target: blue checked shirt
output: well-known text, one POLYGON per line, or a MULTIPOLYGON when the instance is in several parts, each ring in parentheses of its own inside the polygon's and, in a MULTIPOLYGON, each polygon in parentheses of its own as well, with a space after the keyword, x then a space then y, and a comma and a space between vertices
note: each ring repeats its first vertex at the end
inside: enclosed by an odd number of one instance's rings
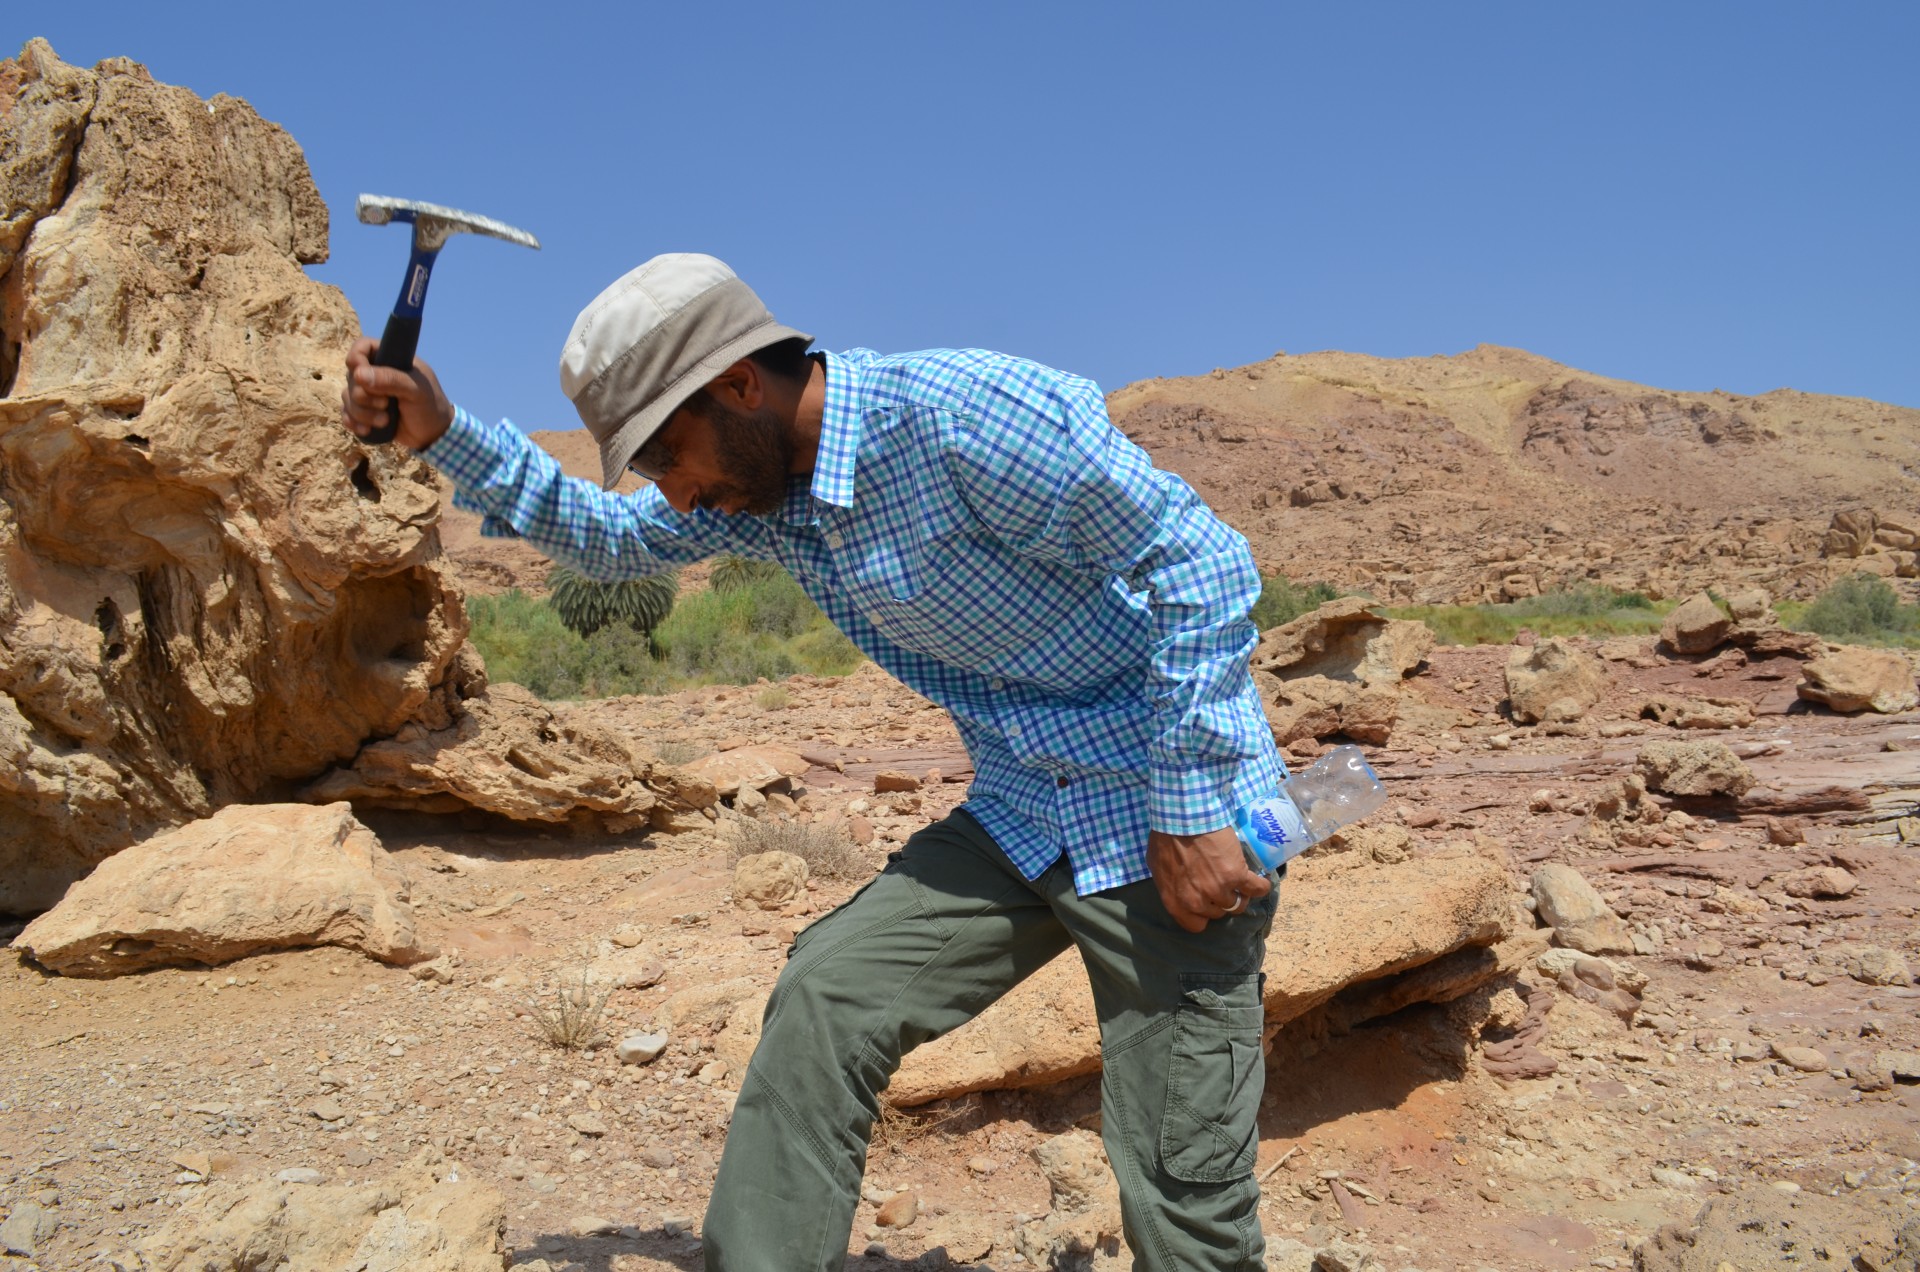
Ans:
POLYGON ((674 511, 652 486, 624 496, 564 475, 554 460, 506 422, 490 426, 462 410, 429 456, 458 486, 457 505, 483 515, 486 534, 517 535, 596 580, 641 576, 722 553, 779 562, 859 648, 891 674, 950 712, 976 769, 966 806, 1030 880, 1066 853, 1081 895, 1147 878, 1147 830, 1192 834, 1230 826, 1234 810, 1274 791, 1284 773, 1247 667, 1258 634, 1246 617, 1260 584, 1244 539, 1112 425, 1096 384, 1026 361, 984 351, 935 351, 886 356, 862 349, 828 355, 820 447, 811 479, 794 478, 783 510, 769 517, 674 511))

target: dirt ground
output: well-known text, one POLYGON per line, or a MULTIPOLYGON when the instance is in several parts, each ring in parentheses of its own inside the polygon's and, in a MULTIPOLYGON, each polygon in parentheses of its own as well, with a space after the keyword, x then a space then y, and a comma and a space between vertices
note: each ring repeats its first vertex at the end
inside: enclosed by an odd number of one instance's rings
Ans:
MULTIPOLYGON (((1548 1078, 1504 1081, 1484 1071, 1460 1010, 1414 1006, 1339 1038, 1279 1037, 1269 1060, 1258 1163, 1268 1238, 1353 1243, 1391 1271, 1630 1267, 1637 1244, 1723 1194, 1833 1195, 1868 1225, 1909 1218, 1920 1204, 1920 1085, 1863 1080, 1866 1056, 1920 1051, 1913 986, 1867 983, 1848 970, 1861 947, 1919 959, 1920 844, 1900 840, 1920 799, 1920 715, 1841 717, 1798 704, 1789 660, 1661 659, 1642 641, 1633 657, 1609 661, 1610 695, 1584 722, 1557 730, 1517 727, 1501 713, 1505 648, 1436 649, 1392 744, 1372 753, 1394 796, 1388 810, 1428 848, 1475 831, 1507 847, 1517 904, 1540 863, 1574 864, 1630 924, 1640 953, 1613 958, 1649 980, 1633 1022, 1562 994, 1543 1047, 1560 1065, 1548 1078), (1698 801, 1637 843, 1594 837, 1592 811, 1647 740, 1683 734, 1638 717, 1640 701, 1656 692, 1746 698, 1759 713, 1751 727, 1685 734, 1734 744, 1776 811, 1698 801), (1840 865, 1858 881, 1851 895, 1827 900, 1786 896, 1774 875, 1806 865, 1840 865), (1803 1072, 1777 1055, 1793 1046, 1818 1050, 1827 1067, 1803 1072)), ((739 1075, 716 1063, 710 1035, 689 1029, 644 1067, 545 1045, 524 1010, 549 977, 576 970, 611 938, 660 964, 657 981, 613 994, 604 1029, 613 1040, 651 1025, 673 993, 740 977, 770 987, 793 929, 844 899, 856 881, 816 882, 783 913, 734 908, 728 817, 706 833, 597 839, 377 814, 368 818, 407 876, 423 927, 457 961, 446 985, 336 949, 291 950, 223 966, 92 981, 60 979, 12 956, 0 968, 10 1064, 0 1078, 0 1205, 37 1201, 60 1222, 33 1258, 0 1256, 0 1268, 96 1267, 158 1226, 208 1179, 251 1179, 303 1167, 330 1181, 373 1178, 433 1143, 506 1195, 515 1261, 599 1272, 698 1268, 700 1225, 739 1075)), ((864 822, 866 866, 964 798, 967 762, 945 717, 870 667, 845 679, 789 682, 782 707, 757 686, 591 704, 601 721, 692 750, 781 743, 815 760, 797 800, 801 819, 864 822), (873 794, 879 769, 942 775, 913 796, 873 794)), ((1028 1150, 1062 1130, 1098 1124, 1096 1078, 1053 1088, 989 1093, 886 1118, 852 1239, 853 1267, 1016 1268, 1013 1230, 1048 1209, 1048 1189, 1028 1150), (877 1203, 901 1191, 918 1199, 907 1227, 876 1227, 877 1203)), ((1848 1266, 1800 1251, 1777 1266, 1848 1266)))

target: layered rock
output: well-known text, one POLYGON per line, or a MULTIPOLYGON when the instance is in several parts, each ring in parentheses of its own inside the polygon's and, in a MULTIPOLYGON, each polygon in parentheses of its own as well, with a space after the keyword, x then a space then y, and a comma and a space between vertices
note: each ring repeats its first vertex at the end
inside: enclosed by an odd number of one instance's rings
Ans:
MULTIPOLYGON (((1390 1012, 1416 1001, 1448 1001, 1498 975, 1503 964, 1490 948, 1508 937, 1511 889, 1504 866, 1486 856, 1429 854, 1388 866, 1350 852, 1291 862, 1268 948, 1263 1006, 1269 1033, 1344 995, 1351 1022, 1390 1012)), ((888 1100, 903 1107, 978 1090, 1039 1085, 1094 1071, 1100 1064, 1099 1033, 1084 965, 1071 949, 1039 971, 969 1024, 908 1054, 888 1091, 888 1100)))
POLYGON ((354 819, 345 803, 324 807, 300 805, 235 806, 117 853, 72 887, 56 907, 38 917, 11 943, 43 966, 66 975, 98 979, 168 965, 215 965, 270 950, 319 945, 341 945, 393 964, 424 959, 404 881, 374 834, 354 819))

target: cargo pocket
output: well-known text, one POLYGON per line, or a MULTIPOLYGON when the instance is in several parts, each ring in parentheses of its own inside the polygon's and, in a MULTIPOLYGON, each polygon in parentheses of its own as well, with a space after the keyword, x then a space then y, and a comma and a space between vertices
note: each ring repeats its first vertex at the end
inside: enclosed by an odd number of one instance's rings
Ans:
POLYGON ((1163 1170, 1177 1180, 1197 1184, 1222 1183, 1250 1172, 1257 1150, 1257 1118, 1263 1059, 1261 1045, 1263 975, 1182 975, 1183 1000, 1176 1013, 1159 1149, 1163 1170))

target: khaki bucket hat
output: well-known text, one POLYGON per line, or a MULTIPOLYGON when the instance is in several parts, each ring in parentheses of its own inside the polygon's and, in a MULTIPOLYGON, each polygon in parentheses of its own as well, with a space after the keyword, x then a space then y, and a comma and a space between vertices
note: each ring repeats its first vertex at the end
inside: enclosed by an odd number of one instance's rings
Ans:
POLYGON ((777 322, 758 297, 725 263, 703 254, 679 253, 658 255, 619 278, 578 315, 560 356, 560 384, 599 446, 603 488, 614 488, 630 459, 680 405, 737 360, 767 346, 795 337, 811 342, 812 337, 777 322))

